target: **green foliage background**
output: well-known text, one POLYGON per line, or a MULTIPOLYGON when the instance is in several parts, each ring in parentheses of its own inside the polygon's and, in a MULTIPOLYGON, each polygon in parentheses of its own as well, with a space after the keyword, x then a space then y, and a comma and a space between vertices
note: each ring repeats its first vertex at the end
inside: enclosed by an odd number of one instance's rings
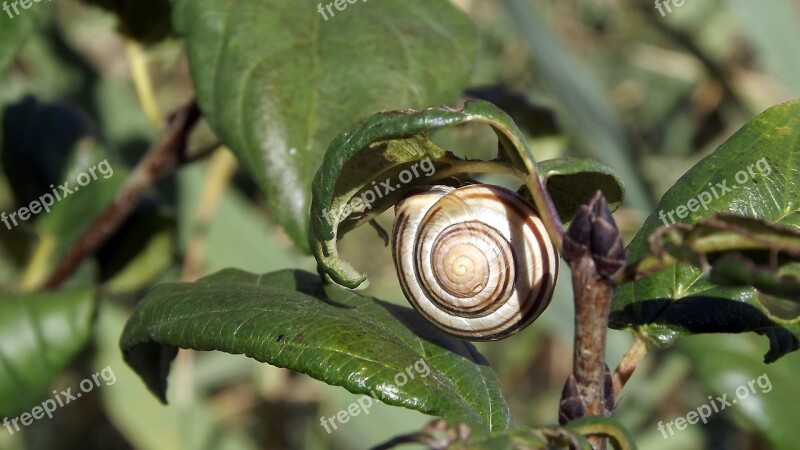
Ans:
MULTIPOLYGON (((134 306, 156 285, 180 280, 183 260, 197 228, 197 215, 209 163, 193 163, 157 185, 107 249, 85 263, 62 293, 20 294, 22 280, 48 269, 105 205, 159 131, 143 114, 132 81, 125 35, 144 40, 160 111, 172 111, 196 93, 207 119, 189 145, 197 149, 226 140, 246 163, 226 190, 204 233, 203 274, 231 267, 258 274, 291 268, 314 272, 316 262, 304 252, 310 183, 329 141, 344 127, 378 110, 455 103, 468 95, 485 97, 508 112, 527 136, 538 160, 589 155, 611 166, 626 184, 626 201, 614 216, 629 241, 665 192, 685 173, 754 116, 776 104, 800 97, 800 9, 794 1, 713 0, 689 2, 663 18, 648 2, 563 0, 453 0, 391 2, 384 12, 379 2, 357 3, 325 23, 317 17, 315 2, 196 1, 148 2, 149 8, 127 1, 40 2, 13 19, 0 12, 0 105, 4 112, 2 134, 3 171, 0 175, 0 212, 18 208, 12 179, 51 174, 57 183, 88 162, 109 158, 115 166, 115 177, 15 230, 0 227, 0 416, 13 417, 39 403, 52 389, 69 387, 103 367, 112 366, 118 380, 12 437, 0 427, 0 448, 15 450, 61 448, 128 448, 145 449, 366 448, 394 435, 418 429, 431 418, 418 412, 379 404, 330 435, 319 424, 320 416, 332 416, 357 399, 357 395, 288 370, 220 352, 181 352, 173 364, 165 408, 122 360, 118 340, 134 306), (54 243, 50 259, 41 266, 30 262, 45 243, 54 243), (60 157, 22 163, 14 155, 47 154, 55 148, 60 157), (81 129, 80 140, 53 125, 67 121, 81 129), (204 50, 219 44, 219 62, 204 61, 204 50), (308 58, 308 44, 324 47, 321 59, 308 58), (320 31, 310 43, 303 40, 314 22, 320 31), (262 166, 265 147, 280 157, 262 166), (207 35, 225 16, 232 26, 207 35), (38 317, 53 333, 40 331, 32 317, 38 317), (368 92, 354 87, 381 78, 368 92), (248 70, 258 75, 254 85, 247 85, 248 70), (309 127, 309 110, 319 122, 309 127)), ((794 449, 798 438, 793 411, 800 398, 797 381, 800 361, 794 352, 770 365, 762 364, 768 340, 751 334, 681 337, 673 347, 651 351, 625 390, 616 414, 644 449, 759 448, 794 449), (665 440, 655 424, 673 419, 765 372, 774 390, 665 440)), ((489 361, 517 424, 554 424, 562 384, 571 367, 572 300, 567 273, 546 313, 524 332, 505 341, 475 345, 489 361)), ((351 265, 368 273, 372 284, 364 294, 405 306, 387 250, 369 227, 361 227, 339 244, 351 265)), ((469 157, 493 157, 497 145, 489 128, 470 126, 433 135, 435 144, 469 157)), ((608 359, 614 365, 631 342, 629 332, 611 331, 608 359)), ((780 317, 798 317, 798 305, 775 302, 768 307, 780 317)), ((378 219, 388 229, 393 221, 389 212, 378 219)), ((511 183, 500 177, 486 177, 487 182, 511 183)))

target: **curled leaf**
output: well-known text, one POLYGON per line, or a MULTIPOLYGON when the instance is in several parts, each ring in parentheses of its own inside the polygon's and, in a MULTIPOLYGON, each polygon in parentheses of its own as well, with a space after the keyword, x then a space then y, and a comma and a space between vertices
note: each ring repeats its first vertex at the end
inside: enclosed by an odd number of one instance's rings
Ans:
POLYGON ((405 110, 378 113, 344 131, 332 142, 314 179, 310 222, 309 243, 318 262, 320 271, 337 283, 350 288, 357 288, 367 277, 339 258, 336 241, 353 227, 367 222, 396 203, 400 196, 419 185, 461 183, 471 173, 502 173, 515 176, 525 183, 527 193, 537 206, 550 235, 559 247, 563 229, 558 211, 575 212, 576 206, 585 203, 584 191, 566 189, 561 180, 576 177, 586 177, 587 186, 607 190, 613 201, 618 204, 623 193, 621 183, 605 165, 587 160, 558 159, 544 167, 555 180, 557 199, 551 199, 543 183, 549 181, 541 172, 523 135, 508 115, 492 104, 481 100, 471 100, 459 108, 433 107, 421 110, 405 110), (468 123, 483 123, 491 126, 498 138, 500 150, 497 158, 491 161, 462 159, 431 142, 427 137, 433 132, 468 123))

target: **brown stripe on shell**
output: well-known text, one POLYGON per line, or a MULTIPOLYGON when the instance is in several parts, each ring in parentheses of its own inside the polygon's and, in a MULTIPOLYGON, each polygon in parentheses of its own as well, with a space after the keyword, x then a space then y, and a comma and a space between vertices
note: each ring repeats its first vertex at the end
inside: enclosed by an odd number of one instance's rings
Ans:
MULTIPOLYGON (((430 300, 441 309, 452 313, 460 317, 472 318, 477 317, 483 317, 490 314, 503 305, 504 301, 508 299, 513 291, 513 280, 507 279, 508 281, 497 287, 493 293, 487 297, 487 300, 470 309, 458 309, 454 306, 449 305, 441 302, 431 294, 431 290, 427 281, 423 282, 426 289, 423 290, 428 298, 430 300), (511 291, 505 296, 509 286, 512 286, 511 291), (498 288, 500 292, 495 294, 498 288)), ((502 234, 495 228, 487 224, 473 221, 463 223, 460 225, 479 223, 483 226, 490 229, 496 234, 502 237, 502 234)), ((507 267, 514 263, 512 253, 512 263, 505 258, 506 252, 501 252, 504 257, 504 261, 507 267)), ((436 256, 432 254, 428 257, 432 260, 436 256)), ((506 240, 502 239, 501 243, 509 244, 506 240)), ((443 239, 442 233, 436 239, 443 239)), ((453 226, 449 226, 445 231, 449 230, 453 226)), ((456 230, 447 232, 453 234, 456 230)))

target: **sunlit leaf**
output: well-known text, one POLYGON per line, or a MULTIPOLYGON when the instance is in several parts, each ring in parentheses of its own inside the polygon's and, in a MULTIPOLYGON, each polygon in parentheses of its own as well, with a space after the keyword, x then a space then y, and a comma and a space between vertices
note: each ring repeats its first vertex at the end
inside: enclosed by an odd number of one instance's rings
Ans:
POLYGON ((494 430, 509 428, 511 419, 494 372, 471 344, 443 334, 429 325, 411 309, 396 306, 373 298, 361 296, 333 285, 324 286, 318 276, 299 271, 285 271, 259 275, 229 269, 191 283, 162 285, 151 292, 139 306, 123 332, 121 346, 126 360, 160 399, 165 400, 166 376, 179 347, 208 351, 215 350, 245 355, 260 361, 301 372, 330 384, 342 386, 354 393, 368 395, 389 404, 408 407, 428 414, 480 423, 494 430))

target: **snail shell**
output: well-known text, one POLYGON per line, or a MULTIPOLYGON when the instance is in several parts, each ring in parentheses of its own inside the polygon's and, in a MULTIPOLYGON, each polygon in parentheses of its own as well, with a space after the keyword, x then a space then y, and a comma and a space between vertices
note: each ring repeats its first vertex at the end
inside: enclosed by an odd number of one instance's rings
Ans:
POLYGON ((446 332, 470 340, 495 340, 507 337, 526 327, 538 317, 550 303, 559 269, 559 257, 533 205, 515 192, 499 186, 476 184, 462 187, 434 186, 415 191, 396 205, 396 219, 393 233, 392 246, 395 265, 404 294, 415 309, 436 326, 446 332))

